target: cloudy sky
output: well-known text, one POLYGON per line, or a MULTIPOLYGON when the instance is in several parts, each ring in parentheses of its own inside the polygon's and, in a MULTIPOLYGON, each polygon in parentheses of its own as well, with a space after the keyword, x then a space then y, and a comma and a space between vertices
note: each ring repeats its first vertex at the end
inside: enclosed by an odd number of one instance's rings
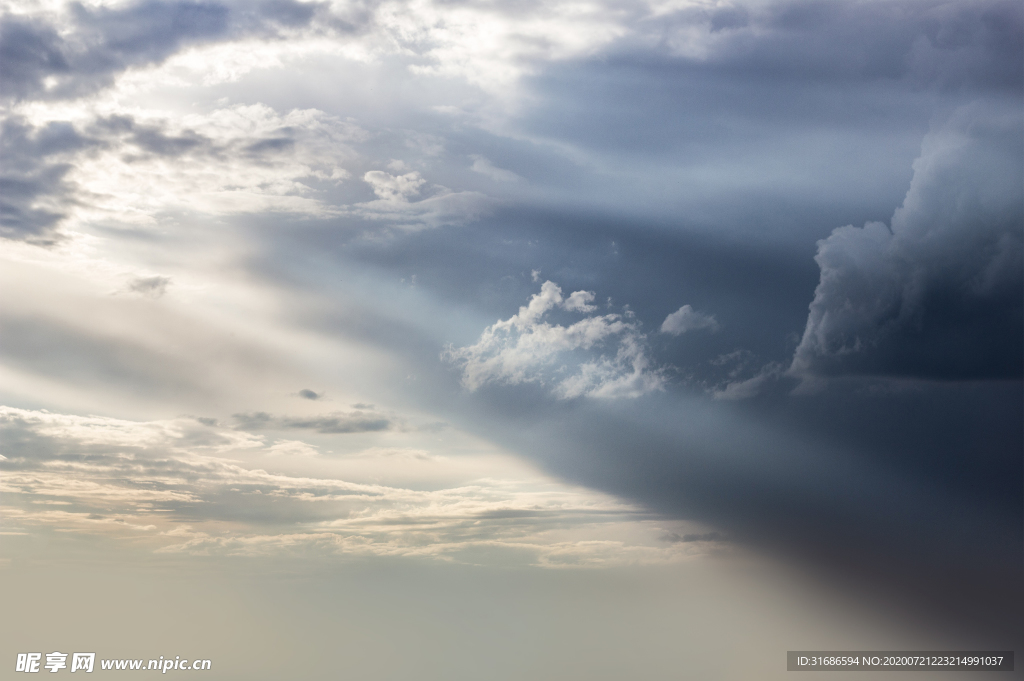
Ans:
POLYGON ((1021 639, 1024 490, 1024 10, 1014 0, 798 0, 360 1, 7 0, 0 7, 0 574, 4 574, 4 666, 19 652, 96 649, 98 657, 209 656, 219 678, 455 679, 784 678, 786 649, 1012 649, 1021 639))

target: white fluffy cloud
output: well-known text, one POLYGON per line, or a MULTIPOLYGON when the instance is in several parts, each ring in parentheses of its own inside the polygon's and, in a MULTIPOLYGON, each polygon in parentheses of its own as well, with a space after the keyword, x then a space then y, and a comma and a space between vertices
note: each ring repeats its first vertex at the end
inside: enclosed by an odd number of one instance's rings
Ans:
POLYGON ((970 106, 957 112, 947 124, 928 135, 914 167, 914 176, 902 206, 896 210, 889 225, 876 222, 839 228, 819 244, 816 260, 822 270, 803 337, 792 363, 791 372, 801 375, 897 375, 947 379, 1019 377, 1022 369, 1022 288, 1024 284, 1024 176, 1022 172, 1021 113, 1015 109, 997 113, 970 106))
POLYGON ((713 315, 709 315, 696 311, 688 304, 682 306, 676 311, 667 316, 661 327, 662 332, 677 336, 693 330, 707 329, 711 331, 718 331, 719 324, 713 315))
POLYGON ((513 316, 487 327, 474 345, 446 350, 445 357, 463 368, 462 384, 472 392, 489 382, 511 384, 531 382, 554 383, 553 393, 560 398, 589 397, 634 397, 663 388, 664 379, 661 372, 651 364, 645 353, 644 338, 637 325, 616 314, 590 316, 569 325, 553 324, 543 319, 554 310, 584 313, 595 311, 593 292, 577 291, 564 298, 560 286, 546 280, 537 294, 513 316))

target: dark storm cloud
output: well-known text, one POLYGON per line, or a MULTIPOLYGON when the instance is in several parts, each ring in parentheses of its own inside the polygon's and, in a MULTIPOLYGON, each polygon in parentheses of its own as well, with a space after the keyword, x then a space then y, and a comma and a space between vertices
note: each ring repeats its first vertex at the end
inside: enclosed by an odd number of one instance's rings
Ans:
MULTIPOLYGON (((959 595, 944 614, 973 623, 984 621, 968 602, 971 597, 997 629, 1019 601, 1015 570, 1023 551, 1020 539, 1022 402, 1019 382, 894 384, 886 381, 836 380, 814 397, 791 396, 796 380, 782 374, 804 327, 817 276, 811 244, 802 252, 615 216, 506 207, 482 224, 418 233, 385 244, 347 243, 321 230, 280 232, 273 251, 280 255, 301 251, 303 239, 321 256, 370 262, 396 278, 417 273, 417 285, 453 305, 482 309, 487 320, 509 317, 537 291, 531 269, 571 290, 587 289, 629 305, 650 330, 685 303, 715 314, 722 326, 718 333, 658 336, 658 361, 674 363, 685 374, 665 396, 629 401, 559 403, 536 387, 485 386, 473 394, 459 393, 455 373, 439 369, 437 340, 471 344, 483 327, 463 337, 455 324, 432 336, 408 322, 399 333, 396 319, 375 329, 365 315, 330 329, 329 317, 318 313, 314 322, 320 329, 355 335, 400 353, 414 364, 419 380, 399 387, 404 400, 415 394, 458 426, 498 440, 567 479, 632 499, 663 514, 709 522, 735 541, 785 551, 844 574, 914 596, 918 608, 951 587, 959 595), (716 404, 701 396, 685 395, 740 362, 754 373, 769 360, 781 362, 767 379, 779 384, 744 404, 716 404)), ((289 258, 277 258, 273 266, 280 272, 289 258)))
POLYGON ((79 4, 71 4, 71 30, 58 34, 54 27, 41 20, 7 14, 0 19, 0 94, 8 100, 69 98, 88 94, 110 84, 115 76, 130 67, 157 64, 186 46, 250 35, 272 36, 282 27, 295 27, 309 24, 319 5, 279 0, 259 3, 171 2, 150 0, 116 8, 89 8, 79 4))
MULTIPOLYGON (((372 340, 407 357, 421 380, 400 387, 460 426, 497 439, 566 478, 638 501, 665 514, 707 521, 740 541, 788 551, 892 585, 909 585, 933 599, 949 586, 966 599, 975 594, 996 620, 1019 604, 1022 403, 1018 382, 901 383, 860 379, 834 380, 813 398, 789 395, 797 380, 783 375, 804 330, 816 282, 813 243, 839 225, 887 220, 904 200, 911 179, 927 205, 910 208, 926 236, 940 217, 949 235, 912 242, 894 260, 926 284, 948 282, 958 305, 941 303, 941 286, 920 301, 917 309, 954 316, 934 326, 963 327, 968 308, 980 315, 1004 363, 1021 336, 1012 319, 999 327, 999 317, 1019 309, 1018 231, 1020 170, 1006 159, 1020 159, 1019 124, 968 127, 967 165, 932 166, 920 143, 930 124, 969 100, 977 100, 978 122, 1019 103, 1023 57, 1020 5, 1008 2, 800 3, 674 17, 682 25, 706 24, 716 37, 698 57, 673 48, 671 25, 655 51, 625 40, 593 59, 552 64, 527 81, 536 96, 516 123, 536 138, 591 151, 614 179, 603 186, 592 174, 492 140, 472 139, 494 163, 553 191, 543 208, 510 201, 479 223, 412 234, 384 243, 356 243, 335 230, 276 231, 263 274, 288 270, 287 254, 314 251, 322 257, 373 265, 395 280, 416 274, 417 285, 453 307, 469 306, 489 321, 507 318, 535 292, 531 269, 568 290, 586 289, 630 307, 650 331, 685 304, 716 318, 720 332, 657 337, 658 360, 678 366, 681 378, 666 395, 627 401, 558 403, 536 387, 484 386, 471 395, 459 394, 453 376, 437 369, 438 340, 468 345, 483 331, 439 323, 428 332, 402 317, 338 321, 318 314, 317 328, 372 340), (778 388, 742 403, 726 404, 690 394, 741 364, 778 388), (951 267, 937 267, 930 245, 953 255, 951 267), (986 185, 991 192, 973 212, 969 197, 986 185), (696 197, 687 207, 672 203, 679 195, 696 197), (688 175, 669 172, 680 165, 694 170, 688 175)), ((955 366, 973 361, 953 348, 913 376, 1020 376, 955 366)), ((901 353, 939 336, 915 334, 912 324, 900 329, 901 353)), ((965 337, 978 356, 987 353, 979 333, 965 337)), ((862 327, 875 334, 881 319, 869 317, 862 327)))
POLYGON ((338 412, 304 418, 300 417, 274 416, 264 412, 243 413, 233 414, 237 429, 249 431, 266 430, 314 430, 321 433, 339 434, 384 431, 394 427, 391 420, 376 412, 360 410, 349 412, 338 412))
MULTIPOLYGON (((899 593, 920 607, 952 588, 958 596, 943 603, 944 615, 967 623, 1001 628, 1019 601, 1016 567, 1024 551, 1020 539, 1022 402, 1019 382, 895 384, 862 380, 833 381, 812 398, 789 395, 796 381, 777 372, 778 389, 741 403, 715 403, 679 382, 667 393, 638 400, 558 402, 538 386, 484 386, 472 394, 459 391, 456 373, 439 366, 437 341, 411 324, 398 333, 396 323, 372 330, 365 317, 335 326, 319 312, 309 323, 396 350, 413 363, 419 380, 396 387, 401 399, 417 398, 459 427, 499 441, 566 479, 632 499, 662 514, 708 522, 731 540, 789 554, 899 593)), ((728 365, 723 353, 745 362, 755 350, 762 356, 790 359, 815 285, 811 249, 803 256, 646 225, 646 230, 611 219, 508 211, 482 226, 419 233, 386 245, 329 245, 321 232, 281 234, 288 239, 313 239, 317 253, 370 260, 395 275, 416 271, 418 284, 456 305, 480 307, 490 319, 508 317, 535 292, 530 263, 567 287, 613 293, 653 327, 686 301, 720 316, 723 328, 716 334, 665 335, 659 358, 696 372, 693 361, 728 365)), ((278 242, 274 252, 289 253, 297 244, 278 242)), ((448 338, 461 344, 476 338, 448 338)))
POLYGON ((904 376, 945 379, 1020 378, 1024 367, 1024 148, 1021 137, 1024 127, 1019 113, 970 109, 959 112, 951 123, 928 136, 907 197, 888 225, 873 222, 861 228, 845 226, 820 243, 816 259, 822 270, 802 342, 797 349, 791 370, 795 374, 904 376))
POLYGON ((493 437, 565 478, 633 500, 666 515, 706 522, 743 544, 795 557, 913 606, 913 612, 933 611, 966 630, 1011 633, 1022 598, 1018 569, 1024 553, 1020 527, 1023 408, 1020 383, 952 384, 938 392, 926 386, 900 392, 875 392, 870 384, 836 386, 811 398, 763 398, 757 403, 725 404, 678 396, 644 398, 637 402, 558 404, 533 390, 483 389, 474 394, 476 415, 454 420, 469 428, 473 418, 487 422, 493 437))

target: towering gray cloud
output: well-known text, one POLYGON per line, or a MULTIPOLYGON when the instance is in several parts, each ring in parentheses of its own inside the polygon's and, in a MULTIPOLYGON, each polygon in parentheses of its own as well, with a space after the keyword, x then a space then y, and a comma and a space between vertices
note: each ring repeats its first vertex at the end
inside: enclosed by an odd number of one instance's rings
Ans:
POLYGON ((959 111, 948 124, 926 137, 909 192, 889 224, 869 223, 862 228, 842 227, 820 243, 816 257, 822 272, 802 339, 790 369, 795 374, 908 376, 939 379, 1020 378, 1022 371, 1024 308, 1024 183, 1021 115, 1016 110, 988 111, 972 107, 959 111))

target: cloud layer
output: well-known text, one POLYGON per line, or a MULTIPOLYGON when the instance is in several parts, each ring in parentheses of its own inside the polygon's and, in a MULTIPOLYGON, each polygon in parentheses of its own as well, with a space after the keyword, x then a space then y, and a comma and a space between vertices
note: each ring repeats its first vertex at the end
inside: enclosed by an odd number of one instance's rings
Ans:
MULTIPOLYGON (((82 417, 2 407, 0 411, 0 435, 3 445, 4 532, 11 535, 53 528, 157 552, 214 555, 416 556, 473 562, 497 559, 551 567, 672 562, 707 550, 691 547, 685 550, 659 539, 669 526, 632 507, 600 495, 536 479, 477 479, 454 487, 420 490, 318 476, 272 473, 246 462, 257 456, 321 456, 316 448, 298 441, 275 441, 186 419, 158 422, 136 422, 100 417, 82 417), (632 539, 624 543, 619 537, 628 527, 632 539)), ((385 465, 395 465, 408 456, 440 466, 444 462, 422 452, 370 448, 358 457, 381 458, 385 465)), ((283 420, 283 428, 318 427, 311 424, 283 420)))

